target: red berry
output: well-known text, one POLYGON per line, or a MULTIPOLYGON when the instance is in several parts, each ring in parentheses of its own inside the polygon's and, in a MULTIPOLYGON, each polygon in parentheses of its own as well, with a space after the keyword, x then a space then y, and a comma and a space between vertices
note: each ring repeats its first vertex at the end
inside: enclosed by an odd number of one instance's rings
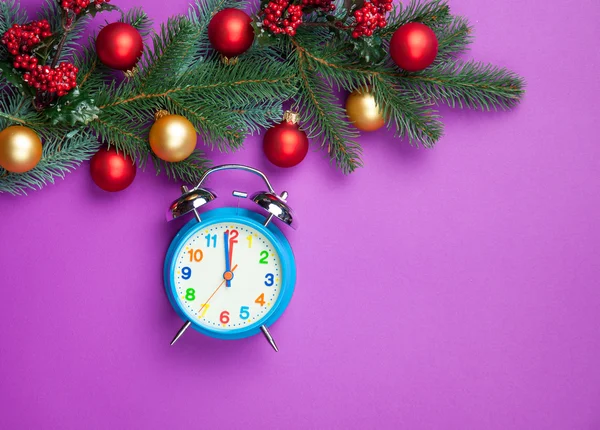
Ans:
POLYGON ((364 3, 363 7, 355 11, 353 15, 355 19, 356 23, 355 27, 352 33, 352 38, 357 38, 363 36, 372 36, 374 32, 377 28, 384 28, 387 24, 385 16, 388 11, 392 9, 391 0, 372 0, 364 3))
POLYGON ((43 20, 39 21, 34 21, 24 25, 15 24, 2 35, 0 42, 6 46, 11 55, 16 56, 21 53, 27 53, 31 52, 32 48, 39 44, 43 38, 51 36, 50 26, 47 20, 43 20))
POLYGON ((61 5, 64 10, 70 10, 74 12, 74 13, 78 15, 92 3, 98 8, 104 3, 107 3, 111 0, 93 0, 95 1, 87 0, 62 0, 61 5))

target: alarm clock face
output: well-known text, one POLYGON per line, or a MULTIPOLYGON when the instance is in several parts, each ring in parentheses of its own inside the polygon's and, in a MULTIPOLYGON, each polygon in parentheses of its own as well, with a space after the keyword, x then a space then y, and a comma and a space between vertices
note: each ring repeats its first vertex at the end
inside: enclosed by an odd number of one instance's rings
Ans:
POLYGON ((243 332, 255 326, 256 330, 274 312, 279 300, 285 275, 282 265, 281 248, 267 228, 263 227, 259 224, 220 221, 222 222, 203 222, 186 233, 172 255, 171 275, 172 297, 177 303, 177 307, 194 326, 199 327, 205 332, 243 332))

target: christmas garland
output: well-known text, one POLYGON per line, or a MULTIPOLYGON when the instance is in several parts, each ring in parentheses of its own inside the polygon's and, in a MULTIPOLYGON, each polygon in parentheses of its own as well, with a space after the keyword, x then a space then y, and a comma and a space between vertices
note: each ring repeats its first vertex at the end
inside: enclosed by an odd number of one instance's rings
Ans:
MULTIPOLYGON (((36 21, 29 22, 17 0, 4 0, 0 5, 0 162, 0 192, 19 194, 51 183, 97 153, 107 153, 106 145, 135 167, 144 168, 150 158, 157 173, 194 184, 211 162, 194 146, 197 132, 205 145, 229 152, 240 148, 248 134, 280 126, 291 127, 299 117, 299 134, 306 132, 311 141, 325 149, 331 161, 346 174, 362 166, 359 129, 367 131, 386 125, 398 136, 431 148, 442 135, 443 127, 434 105, 441 103, 484 110, 509 109, 521 101, 524 83, 520 77, 506 69, 456 58, 472 41, 472 29, 465 18, 452 15, 445 0, 412 1, 406 6, 392 6, 391 0, 350 1, 316 0, 263 0, 253 19, 238 9, 246 6, 235 0, 198 0, 186 16, 171 17, 155 34, 150 20, 140 8, 123 13, 120 22, 107 25, 82 51, 77 49, 90 16, 117 8, 107 0, 46 0, 36 21), (346 108, 340 105, 335 90, 351 92, 346 108), (282 104, 290 101, 297 115, 288 114, 284 122, 282 104), (130 50, 124 53, 117 46, 125 38, 130 50)), ((271 160, 284 167, 299 162, 307 150, 300 135, 293 159, 282 159, 277 133, 270 133, 264 149, 271 160)), ((102 160, 96 163, 102 172, 102 160)))

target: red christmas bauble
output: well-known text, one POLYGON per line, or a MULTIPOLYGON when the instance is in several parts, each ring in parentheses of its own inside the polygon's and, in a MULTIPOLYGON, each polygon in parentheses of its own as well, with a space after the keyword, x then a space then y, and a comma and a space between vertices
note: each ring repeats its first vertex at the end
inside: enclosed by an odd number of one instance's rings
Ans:
POLYGON ((102 148, 92 157, 90 165, 90 170, 93 181, 103 190, 111 192, 121 191, 128 187, 133 181, 136 175, 136 168, 131 159, 122 153, 117 153, 114 147, 109 149, 102 148))
POLYGON ((118 22, 107 24, 99 33, 96 40, 96 50, 98 57, 102 63, 111 68, 119 70, 130 70, 135 66, 142 54, 143 48, 143 41, 139 31, 129 24, 118 22))
POLYGON ((269 161, 279 167, 292 167, 300 163, 306 157, 309 147, 309 143, 308 138, 305 132, 299 129, 297 122, 298 115, 287 111, 281 123, 274 126, 265 133, 263 141, 263 150, 269 161))
POLYGON ((438 41, 434 32, 427 26, 421 23, 410 23, 402 26, 395 31, 390 42, 390 54, 395 63, 401 68, 407 71, 413 72, 422 70, 430 66, 436 58, 438 51, 438 41))
POLYGON ((244 11, 234 8, 226 8, 217 13, 211 20, 208 26, 208 36, 213 48, 226 57, 235 57, 243 53, 250 48, 254 39, 254 31, 251 24, 251 19, 244 11))

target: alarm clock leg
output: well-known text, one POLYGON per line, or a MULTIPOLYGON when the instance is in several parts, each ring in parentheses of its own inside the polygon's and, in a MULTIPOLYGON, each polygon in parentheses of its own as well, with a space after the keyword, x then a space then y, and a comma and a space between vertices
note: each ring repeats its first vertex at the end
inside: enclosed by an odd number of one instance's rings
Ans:
POLYGON ((269 216, 263 224, 266 227, 272 220, 274 216, 275 215, 271 214, 269 216))
POLYGON ((276 352, 278 352, 278 348, 273 338, 265 325, 261 325, 261 327, 260 328, 263 333, 270 344, 276 352))
POLYGON ((172 346, 183 334, 189 327, 191 325, 191 321, 186 321, 184 325, 182 326, 173 339, 170 344, 172 346))

